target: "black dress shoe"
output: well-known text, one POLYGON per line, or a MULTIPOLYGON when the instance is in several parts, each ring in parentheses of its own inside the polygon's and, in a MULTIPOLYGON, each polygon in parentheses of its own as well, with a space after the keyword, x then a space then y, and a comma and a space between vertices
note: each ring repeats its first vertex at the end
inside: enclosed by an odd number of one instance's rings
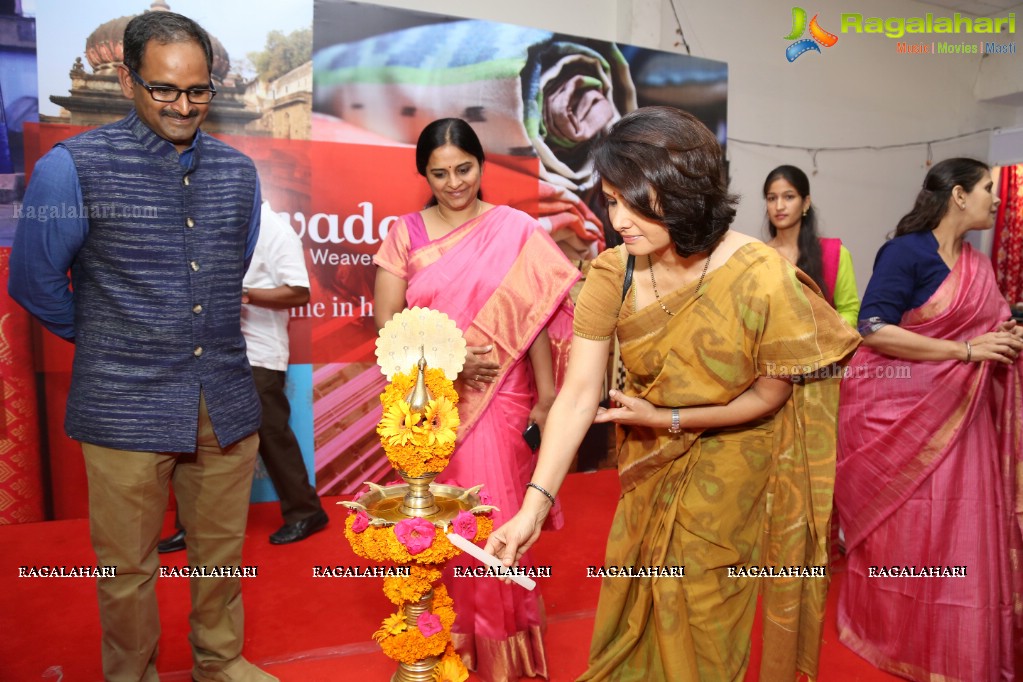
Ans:
POLYGON ((183 529, 179 529, 177 532, 170 536, 161 540, 158 544, 158 552, 162 554, 180 551, 186 549, 185 532, 183 529))
POLYGON ((270 536, 270 543, 276 545, 292 543, 303 540, 326 527, 329 521, 327 514, 322 509, 312 515, 292 524, 286 524, 270 536))

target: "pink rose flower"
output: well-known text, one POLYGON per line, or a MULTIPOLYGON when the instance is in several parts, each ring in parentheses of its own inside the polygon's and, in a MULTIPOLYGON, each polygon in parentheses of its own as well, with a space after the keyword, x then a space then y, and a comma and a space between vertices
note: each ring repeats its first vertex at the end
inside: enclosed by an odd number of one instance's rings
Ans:
POLYGON ((418 616, 417 622, 417 626, 424 637, 429 637, 441 631, 442 627, 439 617, 426 610, 418 616))
POLYGON ((436 530, 432 523, 421 518, 411 518, 398 522, 394 527, 394 531, 397 538, 410 554, 415 555, 424 551, 432 545, 435 536, 436 530))
POLYGON ((362 533, 370 526, 370 517, 363 511, 358 511, 356 514, 352 524, 352 530, 356 533, 362 533))
POLYGON ((468 540, 473 541, 477 532, 477 521, 474 515, 469 511, 460 511, 452 523, 452 527, 455 533, 468 540))
POLYGON ((486 492, 481 490, 478 494, 479 499, 481 505, 492 505, 492 499, 490 495, 486 492))

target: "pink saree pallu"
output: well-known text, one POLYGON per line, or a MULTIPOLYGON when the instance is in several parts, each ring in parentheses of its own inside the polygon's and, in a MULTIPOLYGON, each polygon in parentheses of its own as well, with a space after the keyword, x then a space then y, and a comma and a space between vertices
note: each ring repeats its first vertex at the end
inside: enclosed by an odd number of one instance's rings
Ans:
MULTIPOLYGON (((457 383, 461 424, 457 448, 441 480, 452 479, 464 487, 484 483, 483 494, 498 509, 493 517, 496 528, 517 513, 536 458, 521 436, 537 398, 527 351, 540 332, 546 328, 551 341, 556 379, 563 375, 572 328, 572 307, 567 295, 580 275, 536 221, 518 210, 497 206, 438 240, 429 242, 419 213, 404 216, 377 255, 377 264, 407 280, 406 305, 432 308, 448 314, 463 333, 469 346, 494 345, 487 357, 501 364, 498 379, 482 392, 457 383)), ((549 676, 542 638, 544 615, 540 594, 490 578, 467 577, 465 569, 480 565, 470 558, 459 557, 448 563, 443 580, 455 602, 454 642, 468 665, 487 681, 517 680, 520 676, 549 676)), ((553 510, 549 524, 555 528, 561 525, 560 509, 553 510)), ((520 563, 524 566, 532 565, 528 553, 520 563)))
MULTIPOLYGON (((883 670, 914 680, 959 680, 974 682, 1018 679, 1023 673, 1017 660, 1023 634, 1023 575, 1021 529, 1023 498, 1020 463, 1023 458, 1023 364, 911 361, 889 357, 862 346, 851 362, 841 388, 836 503, 841 509, 848 553, 848 572, 839 601, 838 625, 842 642, 883 670)), ((1009 315, 1009 308, 998 291, 989 262, 966 244, 954 269, 927 303, 905 314, 899 326, 929 337, 962 341, 996 329, 1009 315)))

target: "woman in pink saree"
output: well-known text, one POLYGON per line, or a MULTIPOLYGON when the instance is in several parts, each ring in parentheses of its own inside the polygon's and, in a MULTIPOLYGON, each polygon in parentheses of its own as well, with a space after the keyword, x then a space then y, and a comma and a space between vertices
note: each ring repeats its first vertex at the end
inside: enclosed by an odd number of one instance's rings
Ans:
POLYGON ((880 249, 860 313, 860 329, 866 340, 851 362, 841 388, 836 503, 842 510, 849 566, 839 602, 838 622, 841 641, 881 669, 913 680, 960 680, 974 682, 1018 679, 1023 673, 1019 658, 1023 633, 1023 542, 1020 535, 1023 518, 1023 361, 1023 330, 1012 322, 1008 305, 997 289, 989 260, 963 241, 967 231, 991 228, 996 203, 987 166, 971 159, 948 159, 930 168, 913 210, 900 221, 895 236, 880 249))
MULTIPOLYGON (((483 482, 498 525, 516 513, 536 459, 521 433, 532 422, 544 426, 567 355, 572 323, 572 310, 568 292, 580 275, 535 219, 516 209, 488 204, 479 198, 484 152, 470 125, 459 119, 441 119, 428 125, 421 134, 416 149, 417 169, 427 180, 435 198, 425 210, 403 216, 392 228, 374 259, 378 267, 375 291, 375 321, 380 327, 404 307, 426 307, 446 313, 464 334, 469 350, 466 364, 456 383, 461 423, 457 448, 443 476, 469 487, 483 482)), ((544 619, 540 595, 496 580, 452 577, 456 559, 448 564, 444 579, 458 612, 452 637, 467 666, 488 682, 518 679, 522 676, 548 677, 542 634, 544 619)))

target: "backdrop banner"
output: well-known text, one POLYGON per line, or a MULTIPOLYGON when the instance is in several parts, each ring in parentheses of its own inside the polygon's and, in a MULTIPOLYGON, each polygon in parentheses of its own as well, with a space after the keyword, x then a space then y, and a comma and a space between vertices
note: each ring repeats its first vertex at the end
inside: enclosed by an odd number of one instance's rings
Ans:
MULTIPOLYGON (((414 144, 422 128, 437 117, 464 117, 481 136, 487 155, 482 191, 489 202, 514 206, 536 217, 568 256, 584 267, 615 236, 605 225, 598 184, 587 155, 594 140, 616 119, 642 105, 665 104, 684 108, 700 118, 726 143, 727 67, 724 63, 525 27, 340 1, 289 0, 289 8, 312 35, 287 34, 240 0, 200 6, 192 0, 177 0, 172 9, 198 19, 216 39, 219 32, 267 38, 265 53, 234 54, 229 39, 215 40, 214 81, 219 88, 204 129, 252 157, 259 171, 263 195, 302 238, 312 285, 310 303, 291 311, 291 364, 287 391, 292 403, 292 423, 317 488, 323 494, 352 494, 365 481, 384 481, 390 471, 375 432, 384 380, 375 363, 372 258, 396 217, 424 206, 431 195, 425 181, 415 171, 414 144), (243 56, 270 72, 242 75, 235 63, 243 56)), ((121 118, 129 109, 114 80, 121 57, 119 35, 130 16, 117 17, 122 0, 110 0, 109 16, 99 21, 104 4, 90 6, 90 21, 72 29, 64 12, 39 11, 39 54, 68 54, 72 66, 40 67, 40 102, 57 110, 23 126, 26 170, 58 141, 121 118), (71 56, 68 41, 85 47, 71 56)), ((24 329, 3 339, 26 358, 19 369, 37 374, 28 377, 26 397, 35 410, 25 418, 37 431, 13 447, 22 461, 38 462, 24 471, 57 518, 86 516, 86 486, 79 445, 64 436, 63 422, 74 347, 26 320, 24 329)), ((264 471, 257 471, 252 500, 275 499, 264 471)), ((12 386, 15 370, 3 363, 4 387, 12 386)), ((38 519, 38 511, 16 513, 11 520, 38 519)), ((3 462, 0 458, 0 515, 4 504, 3 462)))

